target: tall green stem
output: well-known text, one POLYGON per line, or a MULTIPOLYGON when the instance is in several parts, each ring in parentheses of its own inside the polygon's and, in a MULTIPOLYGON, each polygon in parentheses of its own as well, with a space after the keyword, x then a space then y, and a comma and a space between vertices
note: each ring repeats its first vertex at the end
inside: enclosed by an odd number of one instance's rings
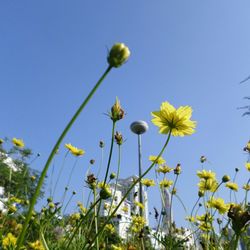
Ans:
POLYGON ((115 127, 116 123, 117 122, 113 121, 112 128, 112 134, 111 143, 109 157, 107 166, 106 171, 104 182, 104 187, 105 185, 106 184, 108 175, 111 162, 112 155, 113 149, 114 139, 115 127))
MULTIPOLYGON (((162 149, 155 160, 141 176, 135 181, 134 182, 129 188, 119 203, 111 214, 104 223, 98 233, 93 239, 92 242, 94 242, 97 237, 98 237, 99 233, 103 231, 104 228, 109 222, 113 217, 121 205, 127 197, 131 191, 136 185, 136 184, 140 182, 144 176, 148 174, 148 173, 154 166, 165 150, 169 142, 171 135, 171 130, 168 135, 167 139, 162 149)), ((90 243, 90 246, 87 248, 90 249, 91 245, 90 243)), ((83 250, 85 246, 86 246, 86 243, 85 245, 83 248, 83 250)))
POLYGON ((41 189, 48 170, 48 169, 53 158, 62 141, 72 126, 79 115, 90 100, 102 82, 112 68, 113 67, 109 65, 107 69, 106 69, 104 73, 90 92, 86 98, 80 106, 72 118, 67 125, 58 139, 51 152, 43 169, 33 196, 31 199, 29 209, 21 232, 18 238, 16 250, 19 250, 23 243, 26 232, 27 229, 32 215, 32 213, 41 189))

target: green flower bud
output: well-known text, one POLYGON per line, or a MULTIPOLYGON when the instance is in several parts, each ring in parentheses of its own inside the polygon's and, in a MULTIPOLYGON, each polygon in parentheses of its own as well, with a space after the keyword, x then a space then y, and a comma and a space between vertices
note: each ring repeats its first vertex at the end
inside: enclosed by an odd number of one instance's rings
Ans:
POLYGON ((109 187, 103 187, 100 191, 100 198, 104 200, 105 200, 111 197, 112 195, 112 193, 109 187))
POLYGON ((203 197, 204 195, 204 191, 199 190, 198 195, 199 197, 203 197))
POLYGON ((228 175, 224 175, 222 178, 222 182, 226 183, 226 182, 230 181, 230 176, 228 175))
POLYGON ((122 43, 116 43, 111 49, 109 52, 109 54, 107 60, 110 66, 115 68, 119 67, 127 61, 130 55, 130 51, 126 45, 122 43))
POLYGON ((114 179, 116 176, 116 175, 113 171, 110 175, 110 179, 114 179))

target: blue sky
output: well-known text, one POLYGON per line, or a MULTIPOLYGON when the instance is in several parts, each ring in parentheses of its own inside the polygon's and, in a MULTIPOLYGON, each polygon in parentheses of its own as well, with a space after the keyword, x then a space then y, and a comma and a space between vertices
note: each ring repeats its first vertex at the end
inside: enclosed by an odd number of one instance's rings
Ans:
MULTIPOLYGON (((247 101, 242 98, 249 95, 250 83, 239 84, 239 82, 250 74, 250 33, 249 29, 250 17, 250 1, 217 0, 203 1, 194 0, 184 1, 145 1, 140 0, 134 1, 26 1, 22 1, 0 1, 0 43, 1 126, 0 137, 21 137, 34 152, 40 152, 41 156, 32 167, 41 170, 51 149, 60 133, 90 89, 107 66, 106 58, 108 49, 116 42, 125 42, 131 50, 131 59, 122 67, 112 71, 66 137, 64 143, 70 142, 86 151, 86 155, 78 161, 71 188, 79 192, 75 200, 81 199, 83 180, 90 159, 97 159, 94 168, 98 168, 100 158, 99 139, 105 140, 105 163, 107 160, 111 129, 111 121, 105 115, 118 96, 126 112, 126 118, 118 124, 118 130, 122 132, 126 140, 122 150, 121 176, 125 177, 137 173, 137 139, 130 131, 129 126, 134 120, 142 119, 149 123, 150 129, 143 137, 143 164, 144 170, 149 165, 148 156, 159 152, 166 138, 158 134, 157 129, 151 123, 150 112, 159 109, 161 102, 168 101, 176 106, 189 105, 193 107, 193 119, 198 122, 196 133, 190 137, 172 138, 167 151, 164 156, 171 167, 180 162, 184 170, 177 187, 180 196, 190 210, 196 199, 198 177, 194 174, 200 167, 199 159, 201 155, 206 155, 210 162, 206 167, 217 172, 219 178, 225 173, 233 175, 235 166, 240 168, 238 181, 241 187, 249 175, 244 168, 246 157, 242 150, 249 137, 249 117, 241 117, 242 112, 237 107, 246 105, 247 101)), ((74 160, 68 156, 65 171, 59 183, 58 198, 66 182, 74 160)), ((181 224, 185 215, 177 201, 174 206, 177 223, 181 224)), ((159 206, 159 193, 153 188, 149 195, 151 205, 159 206)), ((117 147, 112 164, 112 170, 116 170, 117 160, 117 147)), ((63 157, 56 159, 56 171, 60 168, 63 157)), ((228 198, 228 192, 223 189, 220 194, 228 198)), ((147 177, 154 177, 153 172, 147 177)), ((62 147, 61 156, 65 153, 62 147)))

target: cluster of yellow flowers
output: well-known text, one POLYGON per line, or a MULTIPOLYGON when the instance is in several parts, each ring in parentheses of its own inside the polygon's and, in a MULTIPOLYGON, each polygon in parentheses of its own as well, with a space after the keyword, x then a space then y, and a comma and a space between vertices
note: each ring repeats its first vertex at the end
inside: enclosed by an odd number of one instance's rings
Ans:
POLYGON ((146 223, 145 219, 141 216, 135 215, 137 216, 132 216, 131 228, 132 232, 137 233, 141 232, 141 231, 144 227, 146 223))

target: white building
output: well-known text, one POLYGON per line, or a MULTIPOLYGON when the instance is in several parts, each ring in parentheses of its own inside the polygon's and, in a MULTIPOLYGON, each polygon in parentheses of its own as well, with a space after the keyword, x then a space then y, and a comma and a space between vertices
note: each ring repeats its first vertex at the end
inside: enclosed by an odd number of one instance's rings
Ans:
MULTIPOLYGON (((139 183, 137 183, 130 192, 126 199, 122 203, 116 213, 116 216, 113 221, 117 229, 118 234, 125 239, 127 236, 127 231, 130 225, 132 219, 132 215, 140 214, 139 207, 134 203, 139 202, 139 183)), ((136 176, 132 176, 125 179, 118 179, 117 185, 113 184, 110 185, 112 193, 112 197, 102 202, 100 213, 101 216, 108 216, 112 211, 119 203, 133 183, 138 177, 136 176)), ((149 223, 148 218, 148 204, 147 193, 143 188, 144 208, 144 217, 146 221, 146 225, 150 224, 149 223)))

